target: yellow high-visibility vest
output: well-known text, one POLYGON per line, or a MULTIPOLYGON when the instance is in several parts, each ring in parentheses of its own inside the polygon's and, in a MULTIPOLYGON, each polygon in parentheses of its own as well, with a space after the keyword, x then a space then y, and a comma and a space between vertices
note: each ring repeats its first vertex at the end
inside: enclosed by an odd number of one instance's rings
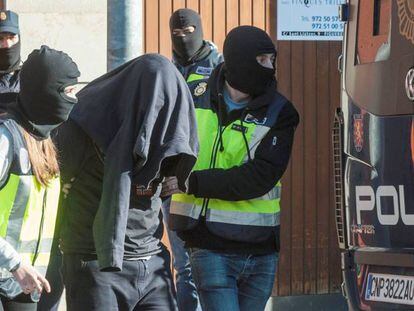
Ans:
MULTIPOLYGON (((47 187, 42 186, 37 180, 30 169, 27 173, 22 170, 22 164, 19 155, 22 148, 27 151, 25 142, 17 125, 13 120, 3 120, 2 122, 13 136, 14 158, 9 171, 9 177, 7 181, 0 190, 0 236, 12 245, 22 258, 22 261, 33 266, 41 273, 45 275, 49 261, 55 226, 60 190, 60 183, 59 178, 52 179, 47 187)), ((6 271, 2 271, 2 277, 8 274, 6 271)))
MULTIPOLYGON (((275 186, 266 194, 260 197, 248 200, 236 201, 229 201, 206 198, 197 198, 193 195, 183 194, 174 194, 171 199, 169 225, 172 230, 181 231, 188 230, 196 226, 201 216, 205 217, 207 228, 218 236, 233 240, 247 242, 255 242, 267 239, 271 231, 280 224, 280 208, 281 186, 280 181, 275 181, 275 186)), ((236 120, 224 127, 218 128, 218 115, 212 108, 210 103, 202 98, 195 99, 198 135, 200 144, 199 155, 194 170, 203 170, 212 168, 229 169, 235 166, 239 166, 254 158, 255 150, 266 135, 277 118, 278 113, 284 105, 285 99, 280 96, 275 101, 267 116, 262 123, 247 116, 244 120, 236 120), (219 151, 219 143, 224 145, 223 152, 219 151)))

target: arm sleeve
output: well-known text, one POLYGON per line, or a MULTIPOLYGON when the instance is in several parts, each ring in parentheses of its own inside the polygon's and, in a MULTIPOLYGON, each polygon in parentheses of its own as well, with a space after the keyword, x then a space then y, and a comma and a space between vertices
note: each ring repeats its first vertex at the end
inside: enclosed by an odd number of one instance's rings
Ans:
POLYGON ((13 159, 13 147, 12 138, 11 134, 4 125, 0 125, 0 188, 3 186, 6 181, 8 177, 8 173, 13 159))
MULTIPOLYGON (((7 180, 10 167, 13 160, 13 142, 11 134, 4 125, 0 125, 0 189, 7 180)), ((0 237, 0 268, 10 270, 20 263, 20 256, 12 246, 4 239, 0 237)), ((1 207, 1 201, 0 203, 0 209, 1 207)))
MULTIPOLYGON (((0 189, 8 179, 8 174, 13 158, 13 143, 11 134, 4 125, 0 125, 0 189)), ((0 237, 0 267, 5 269, 10 270, 20 263, 20 256, 12 246, 4 239, 0 237)), ((0 203, 0 209, 1 207, 1 201, 0 203)))
POLYGON ((20 255, 17 252, 6 240, 0 237, 0 267, 9 271, 18 265, 21 261, 20 255))
POLYGON ((283 109, 277 123, 267 134, 260 143, 255 153, 255 158, 239 166, 235 166, 229 169, 211 169, 196 171, 192 173, 190 178, 189 193, 198 197, 220 199, 230 201, 248 200, 262 196, 271 190, 281 178, 288 164, 292 148, 295 129, 299 121, 299 117, 296 111, 291 104, 283 109))

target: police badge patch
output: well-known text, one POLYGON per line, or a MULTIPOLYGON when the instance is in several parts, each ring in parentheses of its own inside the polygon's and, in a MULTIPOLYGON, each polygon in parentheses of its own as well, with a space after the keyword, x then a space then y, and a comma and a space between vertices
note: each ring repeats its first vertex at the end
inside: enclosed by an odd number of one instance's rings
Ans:
POLYGON ((249 123, 253 123, 257 125, 264 125, 266 123, 267 119, 267 117, 264 117, 264 118, 260 120, 256 118, 250 114, 247 114, 245 118, 244 122, 249 123))
POLYGON ((398 7, 399 25, 399 30, 402 35, 407 39, 411 41, 414 45, 414 1, 410 0, 397 0, 398 7))
POLYGON ((207 83, 205 82, 201 82, 195 87, 194 92, 194 96, 197 96, 198 97, 204 94, 207 88, 207 83))
POLYGON ((198 66, 196 70, 196 74, 207 76, 211 75, 213 68, 207 67, 198 66))

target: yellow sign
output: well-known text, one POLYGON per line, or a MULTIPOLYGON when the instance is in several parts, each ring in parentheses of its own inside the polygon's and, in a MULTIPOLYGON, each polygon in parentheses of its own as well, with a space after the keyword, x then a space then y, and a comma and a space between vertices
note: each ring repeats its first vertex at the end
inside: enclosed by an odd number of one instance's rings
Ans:
POLYGON ((414 1, 412 0, 397 0, 398 6, 399 25, 399 29, 400 33, 414 44, 414 1))

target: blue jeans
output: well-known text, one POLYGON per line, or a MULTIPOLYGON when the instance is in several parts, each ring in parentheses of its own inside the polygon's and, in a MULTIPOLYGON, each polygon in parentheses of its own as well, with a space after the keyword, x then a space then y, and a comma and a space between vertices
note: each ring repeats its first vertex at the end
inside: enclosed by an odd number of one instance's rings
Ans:
POLYGON ((202 310, 200 305, 199 298, 193 278, 188 254, 184 246, 184 242, 179 238, 175 232, 168 229, 168 221, 170 205, 170 198, 163 202, 162 208, 164 219, 164 223, 166 227, 173 256, 173 265, 176 272, 177 305, 180 311, 200 311, 202 310))
POLYGON ((190 251, 190 259, 193 271, 193 276, 199 292, 201 304, 204 311, 263 311, 271 294, 274 282, 277 262, 278 262, 278 253, 267 255, 229 254, 202 249, 192 248, 190 251))

